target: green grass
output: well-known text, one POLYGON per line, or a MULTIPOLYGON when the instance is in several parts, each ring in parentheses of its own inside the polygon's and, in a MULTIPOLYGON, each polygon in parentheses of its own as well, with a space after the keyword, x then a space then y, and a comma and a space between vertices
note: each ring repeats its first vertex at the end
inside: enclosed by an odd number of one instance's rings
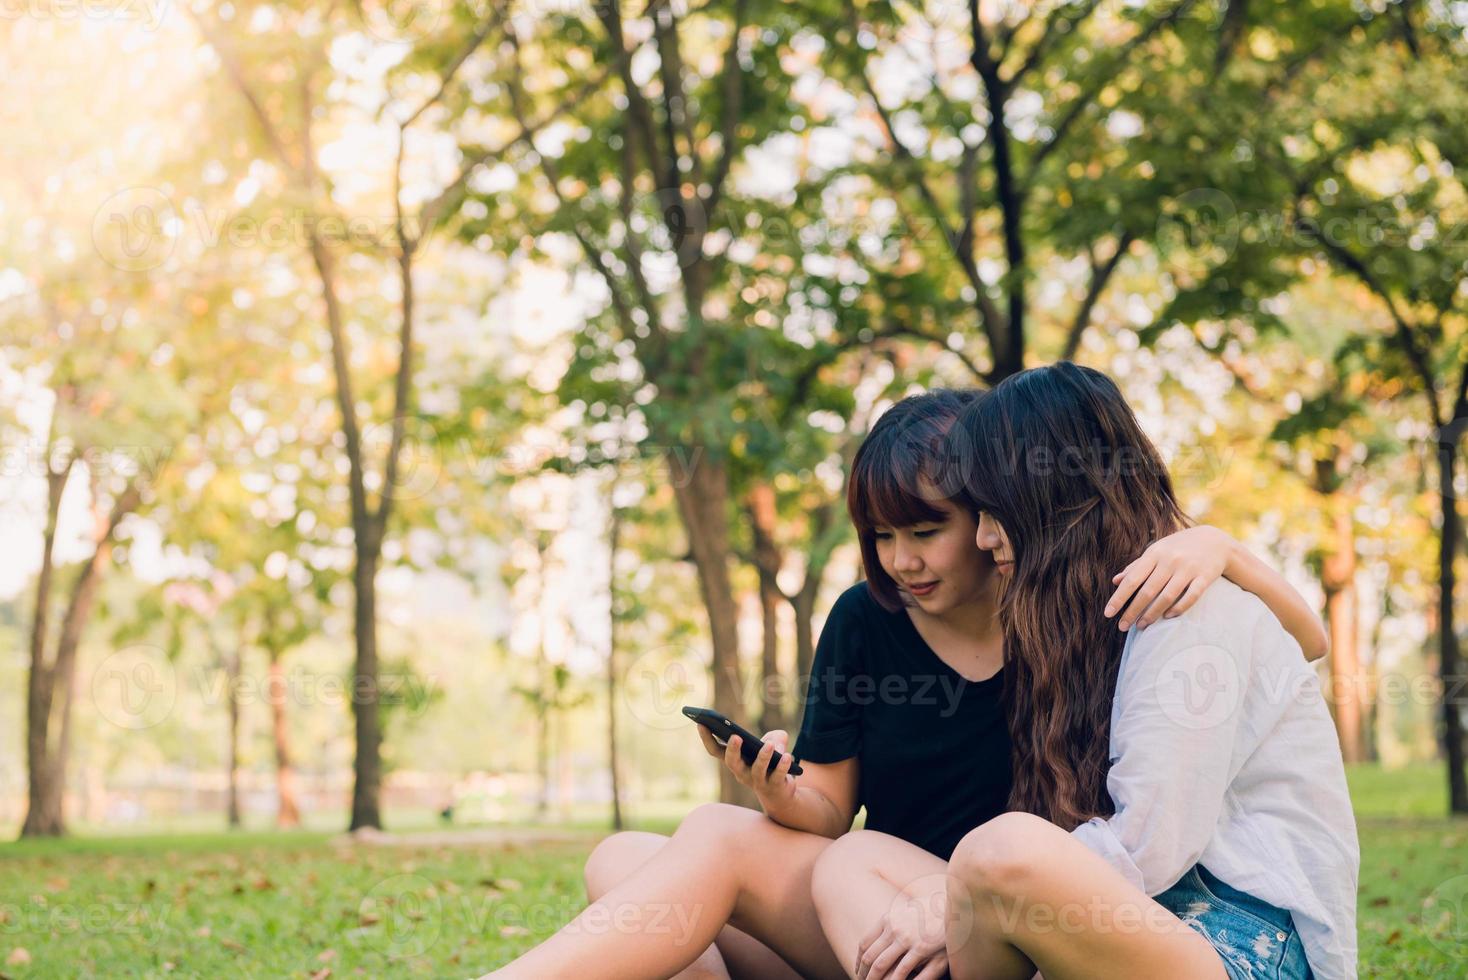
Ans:
MULTIPOLYGON (((579 868, 601 832, 577 813, 575 839, 526 845, 352 847, 321 831, 76 838, 0 845, 0 977, 296 977, 477 976, 543 939, 576 913, 584 899, 579 868), (27 951, 29 963, 6 962, 17 948, 27 951)), ((1366 767, 1350 772, 1363 849, 1359 919, 1363 978, 1457 978, 1468 974, 1468 822, 1443 819, 1442 768, 1422 766, 1389 772, 1366 767)), ((672 812, 648 812, 647 828, 668 831, 677 821, 672 812)))
POLYGON ((1364 766, 1351 769, 1348 776, 1360 834, 1362 856, 1358 916, 1362 976, 1388 978, 1461 978, 1468 974, 1468 820, 1443 818, 1447 805, 1446 777, 1442 765, 1422 764, 1395 770, 1364 766))

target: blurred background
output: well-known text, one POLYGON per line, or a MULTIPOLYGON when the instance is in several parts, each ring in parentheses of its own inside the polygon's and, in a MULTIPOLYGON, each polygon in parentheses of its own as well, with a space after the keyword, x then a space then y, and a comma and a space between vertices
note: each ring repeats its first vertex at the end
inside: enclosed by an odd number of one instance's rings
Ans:
POLYGON ((0 14, 0 576, 0 831, 6 838, 306 827, 321 831, 530 823, 605 828, 678 815, 698 800, 741 797, 705 756, 679 706, 711 704, 758 730, 798 727, 802 684, 828 604, 860 574, 841 489, 851 454, 876 417, 900 396, 935 386, 988 386, 1023 368, 1068 357, 1114 375, 1169 461, 1189 514, 1229 531, 1284 571, 1329 622, 1332 652, 1319 666, 1354 780, 1391 816, 1467 814, 1459 596, 1461 434, 1468 406, 1468 4, 1443 0, 932 0, 908 3, 742 0, 356 0, 292 3, 12 0, 0 14))

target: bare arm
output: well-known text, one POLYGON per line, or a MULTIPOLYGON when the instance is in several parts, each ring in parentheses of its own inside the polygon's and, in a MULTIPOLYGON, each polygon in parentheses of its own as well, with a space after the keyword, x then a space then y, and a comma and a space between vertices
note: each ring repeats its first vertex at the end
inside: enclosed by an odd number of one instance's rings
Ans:
POLYGON ((1153 543, 1134 561, 1114 577, 1117 587, 1105 610, 1107 617, 1120 613, 1117 626, 1124 631, 1134 624, 1147 626, 1161 618, 1172 618, 1187 610, 1210 584, 1222 576, 1258 596, 1299 644, 1307 660, 1314 661, 1325 655, 1329 644, 1324 626, 1309 603, 1276 571, 1224 531, 1204 524, 1174 533, 1153 543))
POLYGON ((795 778, 796 786, 789 808, 773 812, 766 806, 767 815, 785 826, 834 839, 850 831, 855 815, 855 800, 858 777, 858 763, 856 757, 825 765, 802 761, 803 774, 795 778))
POLYGON ((1299 644, 1307 660, 1313 662, 1327 654, 1329 644, 1325 627, 1311 606, 1283 576, 1236 540, 1229 538, 1230 550, 1224 576, 1240 587, 1258 596, 1299 644))
POLYGON ((855 816, 859 769, 856 757, 825 765, 802 761, 802 775, 797 777, 787 774, 794 758, 787 752, 788 734, 780 729, 767 732, 762 738, 765 747, 752 765, 745 763, 740 753, 740 737, 734 735, 726 746, 720 746, 706 728, 696 725, 700 737, 710 755, 721 759, 739 781, 753 790, 767 816, 786 827, 835 839, 849 831, 855 816), (772 773, 767 772, 769 760, 776 749, 784 754, 780 766, 772 773))

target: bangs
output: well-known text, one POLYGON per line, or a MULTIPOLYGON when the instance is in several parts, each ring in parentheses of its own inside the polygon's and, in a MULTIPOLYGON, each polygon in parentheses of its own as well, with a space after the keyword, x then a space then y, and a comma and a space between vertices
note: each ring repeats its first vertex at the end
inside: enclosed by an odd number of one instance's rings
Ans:
POLYGON ((907 460, 898 458, 901 454, 888 453, 873 454, 876 458, 862 459, 853 472, 848 499, 848 509, 853 523, 860 533, 867 533, 876 527, 896 528, 943 521, 948 513, 921 494, 920 480, 927 476, 917 459, 907 460))

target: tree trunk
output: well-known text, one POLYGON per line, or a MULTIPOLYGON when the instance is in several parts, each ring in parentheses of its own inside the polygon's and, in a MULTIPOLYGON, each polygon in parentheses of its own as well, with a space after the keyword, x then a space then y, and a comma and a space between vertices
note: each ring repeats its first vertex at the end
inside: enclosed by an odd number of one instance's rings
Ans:
POLYGON ((614 832, 624 830, 624 819, 621 804, 621 792, 617 732, 617 629, 619 616, 616 587, 616 566, 621 537, 622 513, 616 505, 615 494, 617 484, 614 478, 609 495, 610 524, 609 539, 609 640, 607 670, 607 728, 608 760, 610 771, 612 814, 612 828, 614 832))
POLYGON ((290 829, 300 825, 300 817, 295 776, 290 750, 287 717, 287 684, 283 667, 283 651, 270 648, 268 670, 268 696, 272 721, 272 733, 275 755, 278 804, 276 824, 279 829, 290 829))
POLYGON ((1337 502, 1333 523, 1334 541, 1322 564, 1322 584, 1326 598, 1326 610, 1330 636, 1330 663, 1333 695, 1331 703, 1344 760, 1348 763, 1364 762, 1367 755, 1364 725, 1365 684, 1360 665, 1358 637, 1358 596, 1355 580, 1357 565, 1353 521, 1348 499, 1337 502))
POLYGON ((227 795, 227 826, 231 829, 239 829, 241 825, 238 778, 239 768, 239 753, 240 705, 241 695, 239 681, 241 670, 241 652, 237 647, 224 655, 223 664, 225 674, 228 705, 227 795))
MULTIPOLYGON (((59 804, 60 796, 51 787, 60 777, 51 756, 49 735, 53 692, 53 674, 47 663, 46 652, 49 629, 49 615, 54 574, 54 547, 60 502, 75 459, 70 456, 61 471, 48 470, 47 520, 44 528, 42 562, 39 574, 30 641, 30 663, 27 682, 27 720, 28 810, 20 836, 57 836, 65 831, 59 804)), ((54 420, 46 446, 48 466, 54 446, 54 420)))
POLYGON ((378 706, 379 673, 375 608, 375 581, 379 557, 374 541, 363 542, 364 528, 357 528, 357 560, 354 571, 355 601, 354 611, 355 661, 352 696, 355 731, 354 781, 350 830, 362 828, 381 828, 380 803, 381 766, 380 761, 381 722, 378 706))
POLYGON ((784 685, 779 666, 779 636, 778 613, 783 597, 778 585, 777 574, 782 564, 783 557, 775 541, 776 501, 773 488, 767 483, 757 483, 748 493, 747 508, 753 535, 754 561, 759 583, 758 593, 762 627, 761 680, 758 724, 761 733, 786 728, 784 685))
POLYGON ((1455 589, 1455 562, 1457 541, 1462 532, 1454 484, 1457 450, 1456 431, 1449 431, 1439 435, 1439 482, 1443 516, 1440 537, 1439 571, 1440 577, 1439 612, 1440 674, 1443 685, 1442 711, 1444 748, 1448 769, 1450 813, 1468 815, 1468 778, 1465 778, 1461 680, 1453 604, 1455 589))
MULTIPOLYGON (((49 665, 45 663, 45 617, 38 612, 33 628, 31 677, 28 681, 27 749, 31 764, 27 813, 20 836, 60 836, 66 833, 63 807, 66 767, 69 756, 76 663, 82 634, 95 604, 103 567, 110 558, 115 530, 123 518, 136 509, 141 499, 141 490, 131 483, 114 502, 111 512, 103 515, 95 502, 100 489, 93 486, 94 551, 80 569, 61 623, 55 656, 49 665)), ((48 500, 48 537, 44 546, 49 553, 54 543, 55 519, 48 500)), ((65 485, 64 478, 50 480, 58 495, 65 485)), ((50 582, 48 574, 45 591, 49 601, 50 582)))
POLYGON ((536 820, 543 821, 548 817, 551 780, 551 730, 550 707, 554 695, 552 674, 546 651, 546 624, 544 601, 547 589, 547 556, 550 544, 545 531, 537 531, 535 538, 537 557, 536 609, 537 623, 536 683, 534 698, 537 728, 537 770, 539 777, 539 792, 536 811, 536 820))
MULTIPOLYGON (((796 730, 802 724, 815 650, 813 623, 814 610, 832 554, 843 533, 834 527, 836 503, 829 502, 817 508, 812 514, 809 555, 801 587, 790 600, 795 620, 796 652, 796 700, 791 717, 796 730)), ((848 472, 854 455, 854 449, 842 450, 848 472)))
POLYGON ((809 578, 810 572, 804 587, 795 596, 792 602, 795 624, 796 646, 796 701, 792 716, 792 724, 797 731, 802 724, 814 658, 815 645, 813 624, 814 608, 817 596, 819 579, 809 578))
POLYGON ((542 653, 542 660, 539 664, 539 671, 541 679, 539 700, 536 706, 537 722, 537 766, 540 788, 536 811, 537 821, 545 821, 549 812, 549 799, 551 782, 550 765, 550 723, 547 703, 544 699, 546 695, 545 673, 542 653))
MULTIPOLYGON (((685 461, 669 450, 668 463, 673 469, 674 492, 697 572, 711 631, 714 709, 746 726, 739 659, 738 614, 730 573, 731 553, 728 536, 728 478, 724 462, 703 454, 685 461)), ((753 794, 739 783, 727 767, 720 766, 720 801, 749 805, 754 803, 753 794)))

